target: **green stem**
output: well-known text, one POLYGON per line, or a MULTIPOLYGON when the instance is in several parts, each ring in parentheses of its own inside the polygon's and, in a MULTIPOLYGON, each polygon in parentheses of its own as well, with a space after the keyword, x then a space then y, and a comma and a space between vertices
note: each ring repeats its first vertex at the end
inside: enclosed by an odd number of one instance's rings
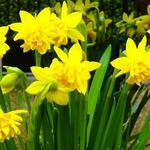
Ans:
POLYGON ((0 150, 7 150, 5 143, 0 143, 0 150))
POLYGON ((10 140, 6 140, 5 142, 7 149, 8 150, 17 150, 16 143, 15 145, 14 139, 11 138, 10 140))
POLYGON ((19 135, 18 138, 18 140, 22 149, 23 150, 27 149, 24 147, 26 147, 24 143, 24 141, 22 137, 22 136, 19 135))
POLYGON ((5 94, 4 97, 5 100, 7 104, 9 110, 12 110, 11 104, 10 95, 9 94, 5 94))
POLYGON ((35 65, 37 66, 41 66, 41 56, 38 52, 38 51, 35 50, 35 65))
POLYGON ((31 108, 30 97, 29 96, 25 91, 24 94, 27 106, 29 113, 31 112, 31 108))
MULTIPOLYGON (((28 108, 29 114, 31 110, 30 96, 25 92, 25 91, 24 89, 23 93, 25 97, 25 100, 28 108)), ((23 82, 23 86, 25 90, 26 89, 28 85, 28 79, 26 75, 24 73, 23 79, 22 77, 23 82)))
POLYGON ((0 103, 1 107, 4 112, 7 112, 7 108, 5 102, 5 101, 1 88, 0 89, 0 103))
POLYGON ((17 94, 17 98, 18 102, 17 100, 17 106, 20 108, 18 109, 23 109, 24 107, 21 93, 18 92, 17 94))
POLYGON ((87 103, 88 105, 86 97, 84 95, 80 94, 79 97, 79 105, 80 111, 79 116, 78 116, 80 120, 79 119, 80 127, 80 150, 85 150, 86 142, 86 132, 87 118, 87 103))

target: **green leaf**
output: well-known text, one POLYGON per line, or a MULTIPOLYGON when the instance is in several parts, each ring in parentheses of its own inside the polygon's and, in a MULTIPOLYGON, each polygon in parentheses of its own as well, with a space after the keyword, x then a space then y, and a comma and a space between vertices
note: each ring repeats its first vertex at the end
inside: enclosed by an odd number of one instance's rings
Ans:
POLYGON ((114 134, 116 134, 115 138, 114 136, 115 140, 115 148, 118 149, 118 148, 121 149, 122 138, 123 132, 123 127, 124 115, 127 101, 127 97, 129 88, 129 85, 126 83, 125 83, 121 92, 120 97, 119 97, 117 106, 115 116, 113 122, 115 123, 114 134))
POLYGON ((73 139, 71 128, 71 126, 69 122, 69 113, 68 106, 59 106, 58 104, 57 109, 58 107, 58 113, 57 128, 57 150, 69 150, 73 149, 73 141, 72 137, 73 139))
POLYGON ((42 120, 42 130, 43 136, 44 146, 44 150, 48 150, 50 149, 54 150, 54 132, 53 123, 50 122, 50 120, 48 112, 49 111, 47 106, 48 104, 46 100, 46 98, 43 103, 44 103, 43 107, 42 120))
MULTIPOLYGON (((107 94, 104 100, 103 97, 101 97, 101 101, 104 101, 105 100, 106 101, 99 104, 97 115, 98 113, 99 115, 99 120, 97 122, 98 126, 97 127, 97 131, 96 135, 94 135, 95 140, 94 141, 93 147, 95 147, 92 149, 96 150, 99 149, 100 144, 101 145, 100 141, 101 143, 105 130, 109 117, 111 110, 112 105, 114 98, 113 100, 113 95, 114 87, 116 79, 115 77, 116 73, 116 69, 115 69, 111 78, 109 79, 111 79, 109 87, 107 90, 107 94), (103 104, 103 108, 99 105, 102 104, 103 104), (103 110, 100 110, 100 106, 101 108, 103 110)), ((109 139, 111 138, 110 136, 109 139)), ((104 88, 105 90, 105 87, 104 88)), ((108 141, 107 142, 108 144, 108 141)), ((91 147, 91 144, 90 145, 91 147)))
POLYGON ((30 149, 32 150, 36 149, 34 148, 37 147, 35 143, 37 143, 38 146, 38 141, 36 141, 39 137, 39 133, 38 129, 39 129, 41 125, 40 120, 41 116, 40 118, 40 112, 39 110, 40 106, 45 98, 48 92, 51 85, 52 84, 47 84, 43 90, 44 91, 42 91, 38 94, 36 96, 34 102, 33 102, 31 111, 30 115, 29 128, 28 132, 29 146, 30 149), (37 122, 39 123, 36 123, 37 122))
POLYGON ((91 129, 92 123, 96 106, 101 89, 104 79, 107 69, 107 67, 108 67, 111 54, 111 45, 109 45, 107 49, 105 51, 100 60, 101 65, 102 64, 100 68, 96 71, 93 79, 92 82, 89 92, 88 97, 88 107, 89 121, 87 129, 87 143, 88 145, 91 129))
POLYGON ((86 144, 86 137, 87 121, 87 99, 86 95, 84 95, 75 91, 70 93, 69 110, 69 116, 70 114, 69 120, 70 118, 71 132, 69 133, 72 133, 73 139, 72 138, 73 142, 72 145, 73 145, 72 149, 75 150, 85 150, 86 144))
POLYGON ((111 111, 108 122, 106 128, 105 133, 103 137, 102 141, 100 145, 100 149, 102 149, 102 150, 106 148, 107 148, 107 143, 109 136, 110 138, 111 133, 109 132, 111 132, 110 127, 111 127, 112 119, 114 118, 115 110, 116 103, 114 100, 113 103, 111 111))

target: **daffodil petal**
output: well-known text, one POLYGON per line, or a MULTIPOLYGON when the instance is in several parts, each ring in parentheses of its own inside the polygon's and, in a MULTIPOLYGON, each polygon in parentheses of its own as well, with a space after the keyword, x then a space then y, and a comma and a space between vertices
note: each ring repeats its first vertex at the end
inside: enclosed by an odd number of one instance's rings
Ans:
POLYGON ((68 37, 69 37, 75 42, 79 41, 77 40, 85 41, 84 37, 78 30, 74 29, 70 29, 68 33, 68 37))
POLYGON ((14 23, 10 25, 10 29, 11 29, 18 32, 18 31, 23 30, 22 27, 22 23, 14 23))
POLYGON ((47 70, 46 68, 42 68, 37 66, 32 66, 34 67, 31 67, 32 74, 34 75, 37 80, 45 82, 49 80, 50 79, 48 75, 49 74, 50 76, 51 73, 49 69, 47 70), (49 71, 48 72, 48 70, 49 70, 49 71))
POLYGON ((0 36, 2 37, 6 35, 8 31, 8 26, 3 26, 1 27, 0 28, 0 36))
POLYGON ((123 19, 126 23, 128 20, 128 16, 124 11, 123 15, 123 19))
POLYGON ((7 126, 5 127, 3 127, 3 133, 6 135, 4 136, 8 136, 9 132, 9 127, 7 126))
POLYGON ((69 96, 67 92, 60 91, 58 90, 59 91, 49 92, 47 96, 47 100, 50 102, 54 102, 59 105, 67 105, 69 100, 69 96))
POLYGON ((54 49, 57 55, 60 59, 62 62, 66 62, 68 59, 67 54, 64 52, 62 52, 64 51, 59 48, 55 46, 54 45, 54 49))
POLYGON ((45 25, 49 24, 50 14, 50 8, 48 7, 46 8, 45 8, 41 11, 40 12, 37 16, 36 19, 41 26, 45 26, 45 25), (49 18, 49 19, 48 20, 48 18, 49 18))
POLYGON ((70 63, 71 61, 73 64, 80 63, 82 60, 82 50, 80 45, 78 44, 80 43, 77 43, 73 45, 70 49, 68 55, 70 63))
POLYGON ((83 80, 85 79, 79 76, 77 76, 78 89, 77 90, 85 95, 85 94, 87 90, 88 84, 87 80, 83 80))
POLYGON ((65 19, 68 13, 68 8, 66 2, 64 1, 62 5, 62 9, 61 16, 62 19, 65 19))
POLYGON ((92 71, 100 67, 102 65, 100 63, 96 62, 92 61, 94 62, 85 61, 83 62, 82 63, 82 67, 89 71, 92 71))
POLYGON ((33 24, 31 23, 35 23, 35 18, 29 13, 25 11, 22 10, 19 12, 22 23, 26 23, 25 24, 29 23, 33 24))
POLYGON ((27 87, 26 92, 34 95, 40 93, 38 92, 42 91, 45 86, 45 84, 43 84, 43 83, 39 81, 36 81, 32 83, 27 87))
POLYGON ((126 50, 127 56, 133 56, 136 51, 137 48, 135 42, 130 38, 128 38, 126 45, 126 50))
POLYGON ((68 27, 73 28, 77 27, 77 26, 80 22, 82 18, 82 13, 78 12, 75 12, 70 14, 62 21, 66 22, 64 23, 67 24, 68 27))
POLYGON ((145 46, 146 48, 147 39, 145 35, 139 44, 138 47, 139 52, 140 51, 145 51, 145 46))
POLYGON ((116 75, 117 77, 122 74, 129 72, 130 68, 130 62, 128 58, 126 57, 121 57, 116 59, 111 62, 111 65, 117 69, 121 70, 120 73, 119 73, 116 75))

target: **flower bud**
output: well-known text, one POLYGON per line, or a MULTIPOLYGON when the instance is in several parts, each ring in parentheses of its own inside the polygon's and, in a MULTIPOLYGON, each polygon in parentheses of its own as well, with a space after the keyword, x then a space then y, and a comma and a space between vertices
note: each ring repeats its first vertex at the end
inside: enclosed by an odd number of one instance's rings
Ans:
POLYGON ((14 89, 16 80, 18 79, 19 75, 17 73, 13 72, 13 73, 6 74, 2 79, 0 82, 0 85, 3 93, 5 94, 9 92, 14 89))

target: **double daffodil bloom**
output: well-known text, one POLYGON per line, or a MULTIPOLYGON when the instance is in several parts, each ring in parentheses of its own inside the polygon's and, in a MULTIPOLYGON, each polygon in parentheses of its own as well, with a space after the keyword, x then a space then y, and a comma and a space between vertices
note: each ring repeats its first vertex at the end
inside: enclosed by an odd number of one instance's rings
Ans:
POLYGON ((64 0, 62 7, 61 14, 61 18, 59 19, 57 23, 58 23, 55 29, 54 29, 56 33, 55 41, 54 39, 56 45, 66 45, 68 42, 68 37, 72 39, 74 41, 75 41, 79 40, 84 41, 84 38, 82 34, 76 29, 75 29, 80 22, 82 18, 82 13, 80 12, 75 12, 68 14, 68 8, 66 3, 64 0))
POLYGON ((128 73, 129 73, 129 77, 128 77, 127 81, 129 84, 133 84, 136 83, 137 85, 141 85, 141 83, 145 83, 146 81, 150 79, 150 51, 146 51, 145 49, 147 40, 145 35, 142 40, 137 47, 132 39, 128 38, 126 45, 126 50, 125 52, 126 56, 121 57, 114 60, 111 63, 112 66, 120 70, 120 72, 115 76, 117 77, 123 74, 128 73))
POLYGON ((6 55, 6 51, 8 51, 10 49, 8 45, 4 42, 6 42, 6 37, 5 37, 8 31, 8 27, 6 26, 2 26, 4 27, 0 27, 0 58, 2 58, 5 53, 6 55))
POLYGON ((20 126, 22 121, 23 121, 21 117, 17 114, 24 113, 28 112, 25 110, 18 110, 12 111, 5 113, 3 112, 1 108, 0 109, 0 142, 4 142, 5 139, 9 140, 11 138, 9 137, 14 137, 15 135, 19 135, 21 133, 19 127, 20 126))
POLYGON ((86 15, 86 11, 91 8, 94 7, 98 7, 98 2, 90 2, 90 0, 85 0, 85 4, 83 1, 84 0, 77 0, 75 4, 75 9, 76 11, 80 11, 85 15, 86 15))
POLYGON ((50 46, 53 42, 52 39, 50 31, 49 33, 49 28, 53 28, 52 22, 54 21, 55 15, 52 15, 50 11, 50 8, 44 8, 37 16, 33 16, 29 13, 25 11, 20 11, 20 15, 21 21, 20 23, 15 23, 10 25, 10 28, 15 31, 18 32, 15 37, 14 40, 16 40, 20 39, 24 40, 24 44, 20 47, 22 47, 24 52, 28 52, 30 50, 36 50, 41 54, 45 54, 47 50, 51 49, 50 48, 50 46))
POLYGON ((136 23, 137 29, 136 29, 138 33, 142 33, 142 34, 146 32, 146 30, 149 30, 150 28, 150 5, 148 5, 147 10, 147 15, 139 16, 141 17, 136 18, 136 23))
POLYGON ((61 82, 65 83, 65 84, 70 86, 72 89, 76 89, 81 93, 85 94, 87 90, 88 82, 88 81, 90 78, 91 77, 89 72, 94 70, 101 66, 100 65, 100 64, 96 62, 83 61, 83 52, 79 43, 75 43, 70 49, 68 55, 59 48, 58 47, 54 47, 54 49, 58 56, 62 62, 59 62, 57 59, 57 66, 61 66, 58 68, 63 68, 61 73, 59 70, 59 75, 56 74, 56 78, 62 79, 61 80, 61 82), (62 77, 62 78, 59 77, 63 76, 62 77))
POLYGON ((31 94, 35 94, 35 95, 39 93, 47 86, 49 86, 49 91, 47 95, 47 99, 49 102, 53 102, 60 105, 67 105, 68 101, 69 101, 69 97, 68 92, 72 91, 71 90, 63 85, 59 82, 58 81, 55 77, 54 72, 53 74, 53 70, 50 66, 49 68, 47 67, 43 68, 34 66, 32 67, 31 68, 32 74, 34 75, 37 80, 32 83, 31 84, 26 90, 27 92, 31 94))
POLYGON ((126 32, 126 34, 130 37, 131 37, 135 34, 136 30, 136 19, 134 17, 134 13, 133 12, 128 16, 124 11, 122 18, 122 20, 116 23, 116 25, 119 29, 120 30, 119 33, 120 34, 124 32, 126 32))

